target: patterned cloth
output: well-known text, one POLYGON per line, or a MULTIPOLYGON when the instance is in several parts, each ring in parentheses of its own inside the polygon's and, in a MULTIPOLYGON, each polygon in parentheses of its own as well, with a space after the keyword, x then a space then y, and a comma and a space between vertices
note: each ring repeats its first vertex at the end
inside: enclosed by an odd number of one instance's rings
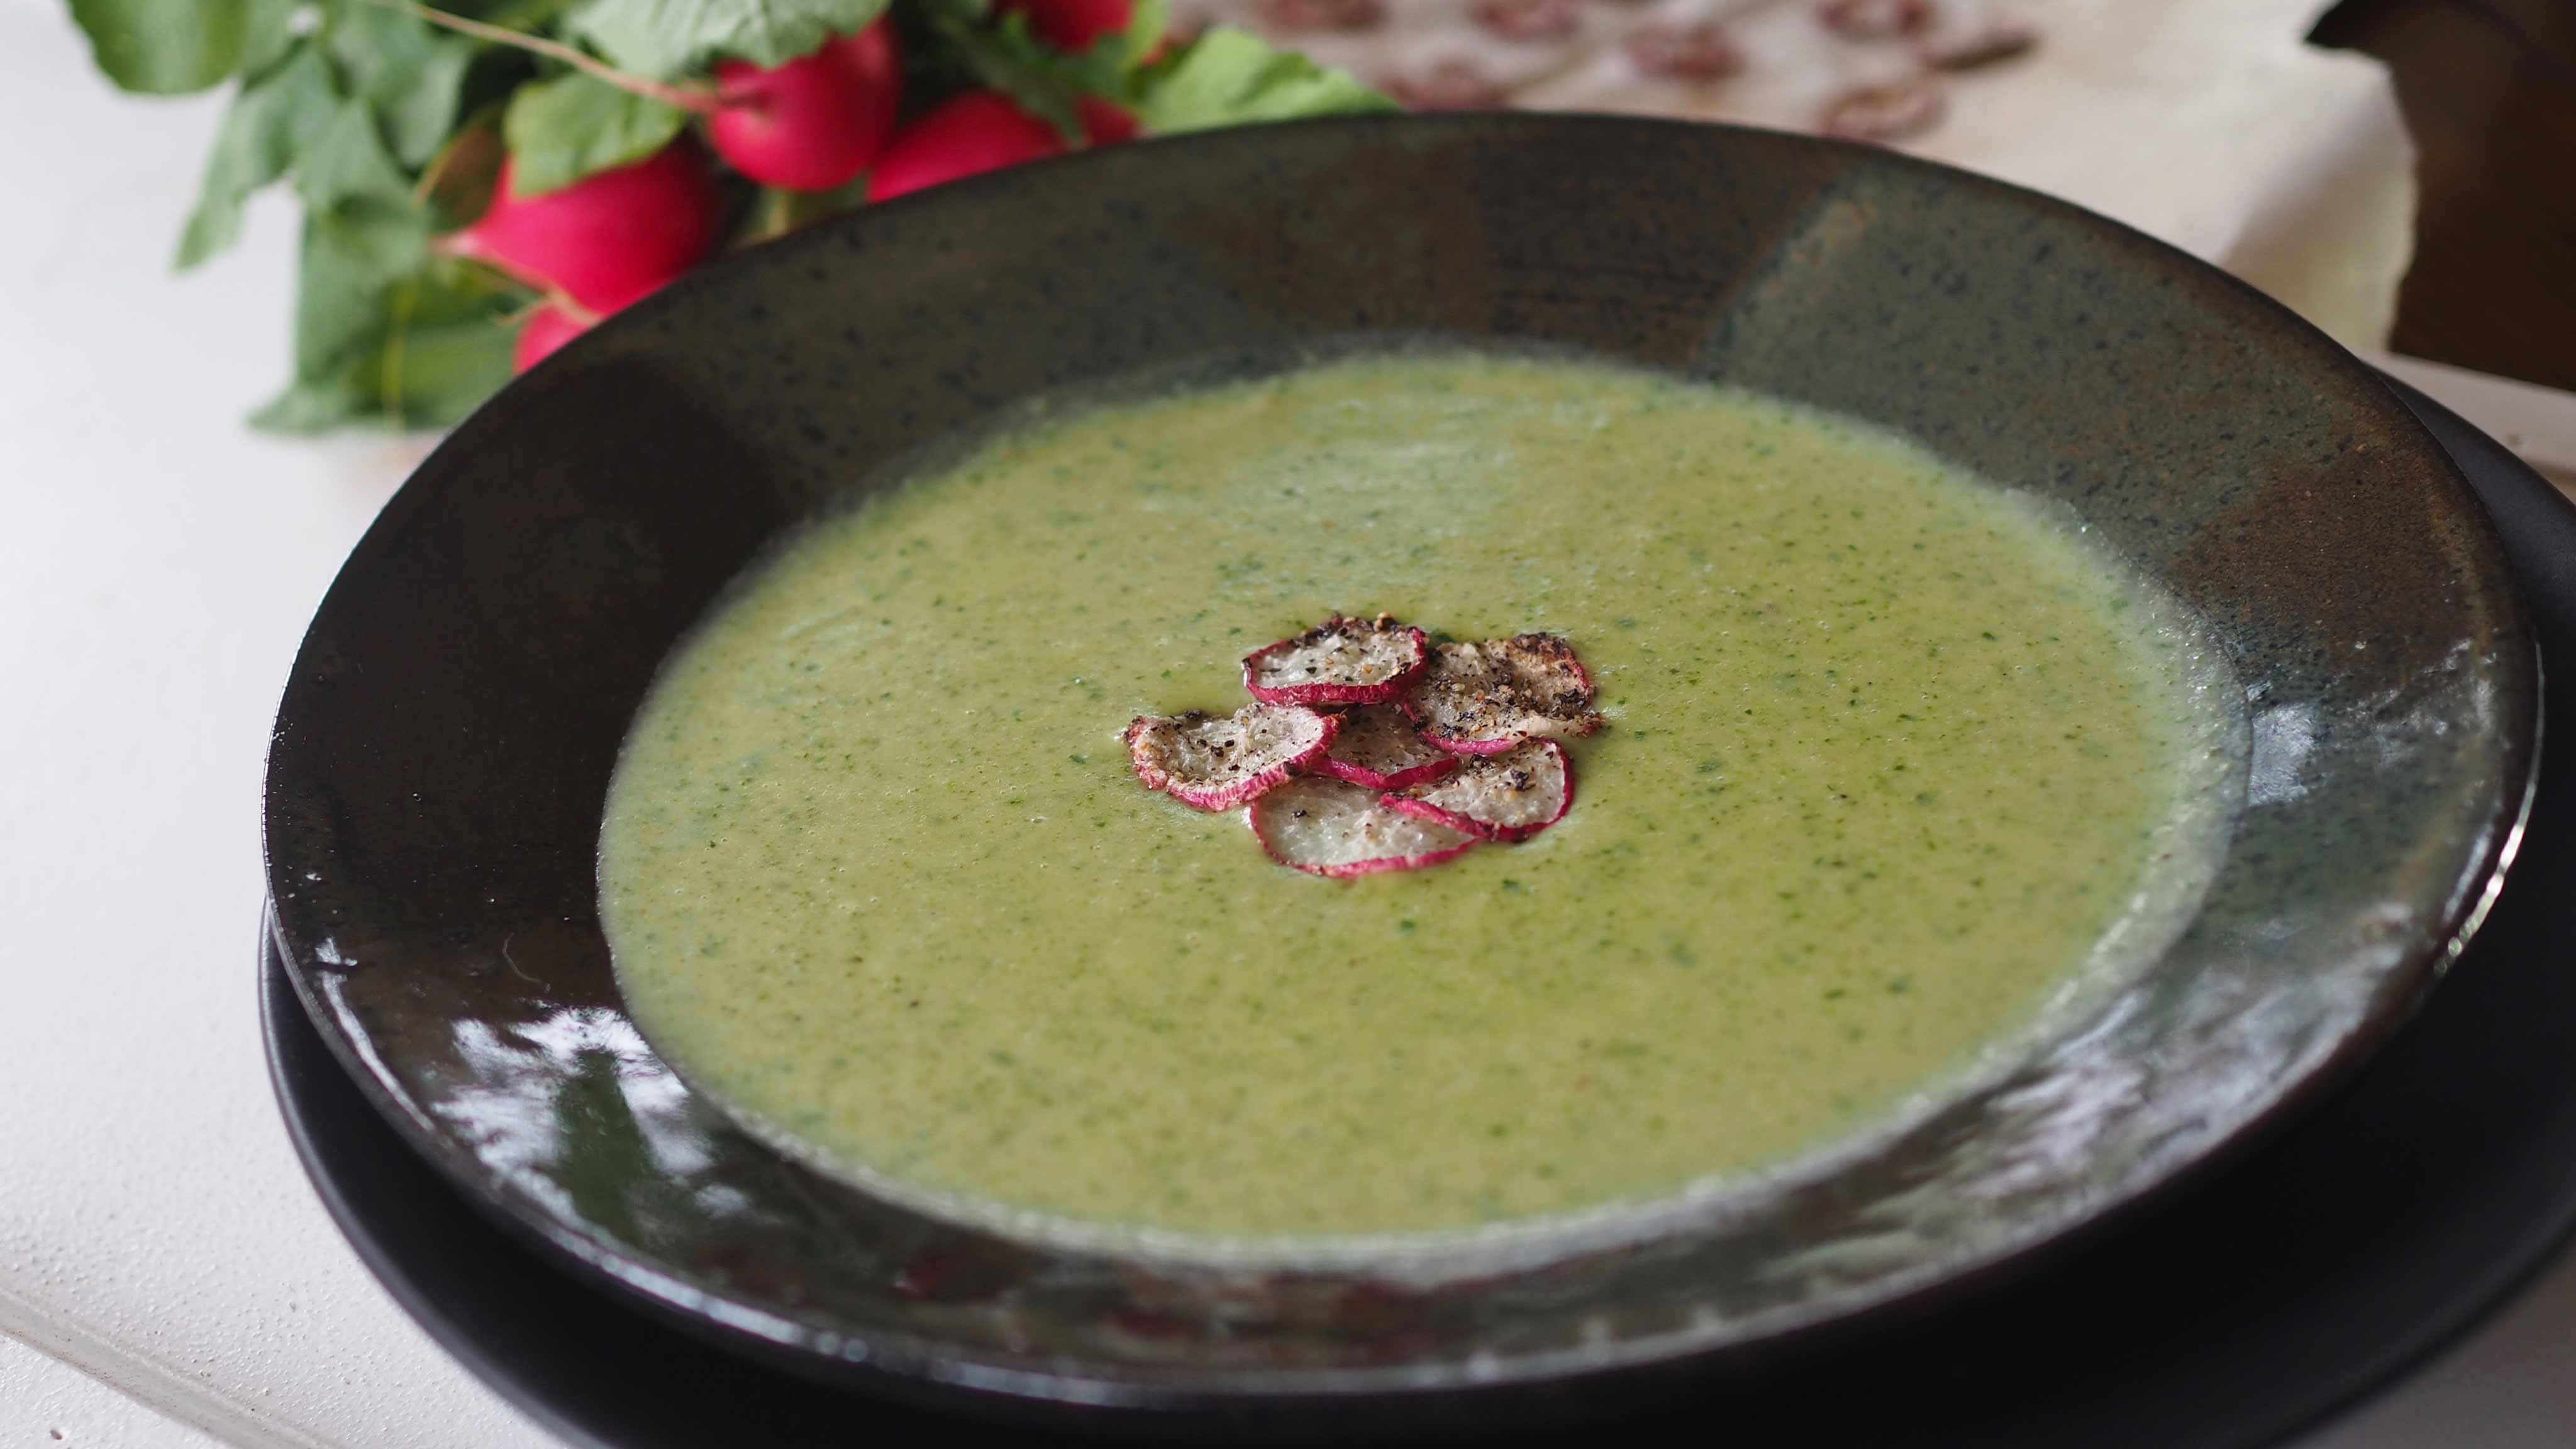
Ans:
POLYGON ((2412 244, 2413 158, 2385 70, 2368 57, 2307 47, 2302 38, 2328 0, 1173 0, 1179 23, 1245 25, 1371 81, 1415 108, 1508 107, 1659 115, 1860 136, 2065 197, 2159 236, 2273 293, 2351 346, 2383 346, 2412 244))
POLYGON ((1941 124, 1950 89, 1975 74, 2018 63, 2036 52, 2042 32, 2029 18, 1992 0, 1184 0, 1175 8, 1183 25, 1222 22, 1247 26, 1369 80, 1408 106, 1420 109, 1533 108, 1608 111, 1714 119, 1891 141, 1920 136, 1941 124))

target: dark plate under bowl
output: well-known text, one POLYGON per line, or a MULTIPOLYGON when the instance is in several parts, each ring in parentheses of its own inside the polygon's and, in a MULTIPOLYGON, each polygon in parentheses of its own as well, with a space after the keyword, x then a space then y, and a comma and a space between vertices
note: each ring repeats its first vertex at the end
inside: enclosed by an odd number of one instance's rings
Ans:
POLYGON ((2377 1046, 2457 952, 2509 859, 2537 756, 2537 665, 2494 533, 2439 447, 2361 366, 2288 313, 2205 266, 2094 216, 2000 185, 1872 150, 1762 133, 1645 122, 1500 116, 1326 123, 1127 147, 948 187, 741 255, 622 314, 487 404, 409 480, 350 558, 306 639, 277 721, 265 810, 279 944, 325 1040, 416 1148, 503 1222, 686 1326, 805 1371, 985 1404, 1258 1411, 1537 1381, 1707 1355, 1742 1355, 2005 1265, 2204 1163, 2377 1046), (763 542, 839 497, 870 470, 1035 393, 1196 359, 1255 365, 1370 333, 1576 348, 1808 402, 1896 429, 1989 478, 2057 499, 2200 615, 2247 688, 2250 788, 2221 869, 2194 923, 2132 986, 2027 1060, 1841 1168, 1627 1244, 1473 1280, 1414 1285, 1356 1270, 1280 1273, 1141 1263, 1021 1244, 884 1203, 762 1147, 670 1071, 623 1010, 595 912, 593 858, 604 790, 628 719, 667 648, 763 542))

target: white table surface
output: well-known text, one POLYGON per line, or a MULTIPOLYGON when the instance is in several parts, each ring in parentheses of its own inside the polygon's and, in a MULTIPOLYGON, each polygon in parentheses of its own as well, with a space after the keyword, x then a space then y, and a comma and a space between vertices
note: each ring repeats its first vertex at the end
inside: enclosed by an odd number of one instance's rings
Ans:
MULTIPOLYGON (((256 208, 241 252, 193 278, 172 278, 167 261, 219 102, 140 102, 108 91, 52 0, 0 0, 0 293, 0 681, 0 938, 0 1449, 61 1444, 184 1449, 216 1444, 334 1449, 527 1449, 553 1442, 438 1351, 371 1279, 321 1211, 291 1154, 267 1092, 254 1001, 258 789, 268 721, 302 627, 340 560, 422 450, 416 441, 368 437, 320 443, 261 438, 238 421, 285 375, 292 215, 281 201, 256 208)), ((2565 1261, 2466 1344, 2307 1441, 2300 1449, 2558 1449, 2576 1442, 2576 1261, 2565 1261)))

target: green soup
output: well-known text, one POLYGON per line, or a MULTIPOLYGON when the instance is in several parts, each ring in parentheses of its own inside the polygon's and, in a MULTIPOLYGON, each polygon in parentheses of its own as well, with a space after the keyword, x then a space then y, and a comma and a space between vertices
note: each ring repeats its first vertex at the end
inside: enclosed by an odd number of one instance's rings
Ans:
POLYGON ((675 652, 634 725, 610 793, 601 857, 602 906, 617 971, 641 1026, 687 1077, 769 1138, 898 1197, 1035 1228, 1285 1241, 1440 1233, 1639 1201, 1770 1166, 1903 1115, 2023 1042, 2049 1006, 2167 937, 2207 875, 2226 721, 2169 609, 2040 510, 1870 429, 1768 400, 1589 364, 1421 355, 1347 362, 1147 402, 1039 417, 797 536, 742 582, 675 652), (1553 630, 1582 652, 1610 724, 1572 747, 1579 791, 1568 817, 1522 846, 1484 845, 1440 867, 1343 881, 1304 876, 1267 860, 1238 814, 1204 814, 1138 787, 1119 739, 1131 716, 1240 704, 1240 656, 1336 611, 1394 614, 1461 639, 1553 630))

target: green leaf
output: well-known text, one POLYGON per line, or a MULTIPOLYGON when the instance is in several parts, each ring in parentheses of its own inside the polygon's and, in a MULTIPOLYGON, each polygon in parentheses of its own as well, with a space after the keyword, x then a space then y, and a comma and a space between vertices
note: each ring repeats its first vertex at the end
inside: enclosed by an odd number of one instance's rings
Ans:
POLYGON ((388 279, 367 258, 351 254, 330 224, 309 221, 303 250, 295 331, 295 381, 252 418, 255 426, 275 431, 312 432, 355 421, 378 421, 395 426, 441 426, 458 419, 509 378, 513 337, 510 318, 529 301, 527 293, 480 269, 445 258, 426 257, 412 270, 388 279))
POLYGON ((286 54, 295 41, 293 19, 304 0, 248 0, 240 68, 244 77, 257 77, 286 54))
POLYGON ((734 250, 778 237, 832 215, 858 208, 865 203, 867 182, 864 175, 838 188, 816 192, 761 187, 729 244, 734 250))
POLYGON ((1011 10, 994 20, 987 0, 922 0, 915 14, 938 43, 927 48, 956 75, 939 77, 1007 94, 1023 109, 1052 123, 1068 143, 1082 143, 1085 132, 1078 103, 1085 97, 1100 97, 1122 106, 1132 106, 1145 72, 1138 70, 1144 56, 1162 41, 1169 28, 1168 0, 1135 0, 1128 25, 1116 34, 1102 36, 1083 52, 1068 53, 1037 37, 1024 10, 1011 10))
POLYGON ((853 33, 875 20, 886 8, 887 0, 586 0, 567 16, 568 30, 593 44, 621 69, 662 80, 675 79, 709 57, 740 57, 766 68, 812 52, 832 35, 853 33))
POLYGON ((1301 55, 1273 47, 1256 35, 1230 27, 1217 27, 1146 71, 1135 100, 1139 120, 1148 131, 1167 134, 1245 123, 1396 109, 1391 101, 1346 73, 1321 67, 1301 55))
POLYGON ((329 34, 330 51, 347 78, 350 91, 373 108, 394 155, 406 165, 419 166, 435 153, 455 122, 460 90, 474 51, 473 43, 410 14, 363 2, 345 6, 329 34))
POLYGON ((413 202, 396 203, 377 196, 350 199, 328 213, 314 216, 351 263, 378 277, 397 276, 419 265, 428 252, 429 230, 425 209, 413 202))
POLYGON ((298 46, 276 67, 246 83, 233 99, 208 160, 198 200, 182 234, 176 264, 183 269, 195 266, 231 245, 237 236, 247 196, 282 177, 298 156, 312 147, 336 115, 329 67, 315 47, 298 46))
POLYGON ((954 37, 961 58, 980 86, 1007 95, 1028 111, 1052 124, 1069 142, 1081 135, 1080 119, 1075 103, 1080 95, 1096 88, 1100 78, 1086 73, 1079 58, 1062 55, 1043 46, 1029 30, 1024 13, 1014 11, 1005 16, 1003 23, 986 30, 962 33, 954 37))
POLYGON ((363 411, 365 399, 335 382, 309 384, 297 382, 248 417, 253 428, 274 433, 311 435, 325 432, 363 411))
POLYGON ((976 85, 1007 95, 1025 110, 1051 123, 1069 143, 1081 140, 1083 131, 1076 102, 1087 93, 1123 99, 1129 89, 1125 36, 1104 37, 1083 53, 1069 54, 1047 45, 1031 31, 1024 11, 1007 12, 996 25, 981 25, 972 0, 947 0, 928 11, 928 23, 976 85))
POLYGON ((500 128, 504 107, 497 101, 470 114, 427 165, 415 190, 428 213, 428 223, 434 234, 469 225, 488 208, 506 152, 500 128))
POLYGON ((296 191, 308 207, 326 212, 349 200, 360 198, 408 198, 410 182, 384 145, 372 109, 356 97, 339 100, 296 165, 296 191))
POLYGON ((326 126, 296 164, 295 187, 312 220, 324 226, 344 252, 373 268, 378 275, 391 275, 415 265, 428 234, 426 211, 413 194, 411 181, 384 146, 373 109, 362 100, 351 98, 339 102, 326 126))
POLYGON ((277 7, 266 0, 70 0, 71 16, 89 37, 96 66, 124 90, 154 94, 180 94, 207 89, 242 68, 254 51, 255 32, 266 45, 277 7))
POLYGON ((1170 0, 1134 0, 1128 25, 1116 39, 1116 58, 1122 69, 1132 69, 1143 63, 1148 54, 1165 38, 1170 28, 1170 0))
POLYGON ((517 294, 494 290, 487 279, 430 269, 388 292, 387 341, 360 366, 353 380, 355 389, 376 399, 379 415, 391 426, 446 426, 460 420, 511 378, 515 334, 512 315, 525 305, 517 294))
MULTIPOLYGON (((182 235, 177 262, 184 267, 203 261, 236 238, 245 197, 292 170, 298 196, 343 253, 378 276, 393 276, 417 266, 428 235, 428 215, 414 193, 410 175, 385 145, 380 112, 362 95, 342 95, 332 66, 318 45, 301 42, 280 63, 245 86, 220 129, 197 205, 182 235)), ((382 79, 387 53, 378 57, 378 71, 354 71, 355 84, 382 79)))
POLYGON ((322 383, 340 377, 364 352, 381 330, 382 294, 388 281, 380 271, 351 256, 323 217, 308 217, 300 254, 293 351, 297 383, 322 383))
POLYGON ((386 150, 371 106, 354 97, 339 101, 323 131, 296 163, 295 189, 308 210, 304 269, 314 270, 317 246, 330 257, 332 266, 347 270, 364 283, 380 282, 417 268, 426 254, 430 223, 425 205, 414 195, 410 179, 386 150))
POLYGON ((552 190, 591 174, 640 160, 667 145, 685 127, 690 114, 681 108, 619 88, 581 72, 569 72, 552 79, 521 86, 510 101, 502 128, 514 163, 513 182, 517 194, 524 196, 552 190))
POLYGON ((576 4, 578 0, 448 0, 441 8, 506 28, 527 31, 546 31, 576 4))

